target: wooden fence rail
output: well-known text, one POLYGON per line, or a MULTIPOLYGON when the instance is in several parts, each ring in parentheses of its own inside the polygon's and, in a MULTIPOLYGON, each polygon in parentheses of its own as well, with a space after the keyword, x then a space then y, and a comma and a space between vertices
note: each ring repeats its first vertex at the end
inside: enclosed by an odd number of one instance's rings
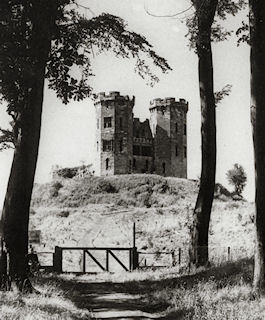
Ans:
POLYGON ((55 272, 59 273, 63 273, 63 251, 82 251, 83 256, 82 267, 82 272, 87 273, 86 258, 87 255, 102 271, 110 271, 110 259, 109 261, 110 256, 126 271, 131 271, 137 269, 139 264, 138 259, 139 261, 137 249, 136 247, 76 247, 62 247, 56 246, 55 251, 53 255, 53 268, 55 272), (129 255, 128 267, 122 262, 114 252, 116 251, 128 251, 129 255), (91 251, 105 251, 106 253, 105 257, 106 257, 104 265, 95 257, 91 251))

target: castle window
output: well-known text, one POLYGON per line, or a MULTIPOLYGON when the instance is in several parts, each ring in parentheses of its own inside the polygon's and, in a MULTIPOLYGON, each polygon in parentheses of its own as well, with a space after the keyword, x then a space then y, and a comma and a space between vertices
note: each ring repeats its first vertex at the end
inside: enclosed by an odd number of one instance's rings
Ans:
POLYGON ((97 129, 99 129, 99 119, 97 119, 97 129))
POLYGON ((175 126, 175 132, 178 133, 178 123, 176 121, 175 126))
POLYGON ((106 170, 110 169, 109 168, 109 159, 108 157, 105 161, 106 170))
POLYGON ((119 142, 119 151, 122 152, 123 150, 123 142, 122 138, 119 142))
POLYGON ((102 142, 103 146, 103 151, 105 152, 114 150, 113 149, 113 141, 111 140, 102 140, 103 144, 102 142))
POLYGON ((188 147, 184 146, 184 158, 187 158, 187 148, 188 147))
POLYGON ((162 164, 162 171, 164 175, 166 172, 166 165, 164 161, 162 164))
POLYGON ((146 160, 146 166, 145 164, 146 168, 146 171, 148 171, 149 167, 149 162, 150 161, 146 160))
POLYGON ((97 151, 99 151, 99 142, 97 140, 97 151))
POLYGON ((112 127, 112 117, 104 117, 104 128, 108 128, 112 127))
POLYGON ((152 156, 152 150, 151 146, 142 146, 142 155, 145 156, 152 156))
POLYGON ((136 160, 137 159, 133 158, 133 169, 136 169, 136 160))
POLYGON ((140 146, 138 145, 133 145, 133 155, 140 155, 140 146))
POLYGON ((179 154, 178 153, 178 145, 177 144, 175 148, 175 152, 176 158, 179 154))
POLYGON ((122 131, 123 127, 123 120, 124 119, 120 118, 120 128, 122 131))
POLYGON ((184 135, 188 134, 187 133, 187 128, 185 123, 184 125, 184 135))

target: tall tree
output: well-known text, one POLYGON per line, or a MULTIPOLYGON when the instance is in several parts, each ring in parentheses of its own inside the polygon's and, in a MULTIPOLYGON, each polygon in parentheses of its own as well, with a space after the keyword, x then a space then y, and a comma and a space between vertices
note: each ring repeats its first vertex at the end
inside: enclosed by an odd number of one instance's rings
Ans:
POLYGON ((255 225, 256 233, 256 245, 254 265, 254 273, 253 284, 255 289, 259 292, 265 289, 265 196, 265 132, 264 128, 265 124, 265 43, 265 10, 264 1, 260 0, 249 0, 249 6, 250 12, 249 16, 250 28, 250 40, 251 52, 250 56, 251 72, 251 115, 253 135, 255 167, 256 189, 255 203, 256 209, 255 225))
POLYGON ((226 174, 229 184, 233 185, 235 189, 234 193, 240 197, 246 184, 247 178, 247 176, 243 167, 237 163, 235 163, 232 169, 228 170, 227 174, 226 174))
POLYGON ((155 53, 152 47, 144 37, 129 30, 122 19, 105 13, 91 19, 86 19, 74 9, 74 0, 2 0, 0 5, 0 93, 3 100, 7 102, 7 112, 12 118, 12 132, 3 132, 12 140, 6 140, 15 144, 14 156, 1 219, 1 236, 4 241, 9 258, 9 276, 20 290, 32 290, 27 273, 28 232, 29 210, 37 160, 41 125, 44 84, 44 79, 48 78, 49 88, 54 89, 59 97, 64 103, 68 103, 70 99, 81 100, 91 95, 92 89, 89 85, 89 76, 92 75, 91 56, 106 50, 112 50, 116 56, 126 58, 134 58, 136 62, 136 71, 143 77, 148 76, 152 83, 158 79, 152 72, 148 63, 150 62, 157 66, 164 72, 170 69, 166 61, 155 53), (73 69, 81 68, 80 76, 73 76, 73 69))
POLYGON ((191 234, 190 262, 196 266, 206 265, 208 262, 208 233, 215 186, 216 160, 216 114, 215 110, 220 94, 214 95, 213 71, 212 52, 211 42, 225 40, 232 32, 224 29, 217 21, 217 19, 225 20, 228 14, 235 15, 245 4, 244 0, 233 1, 229 0, 191 0, 195 8, 195 15, 187 20, 187 25, 189 29, 188 35, 191 47, 194 47, 198 57, 198 66, 201 112, 202 164, 199 191, 194 210, 191 234))

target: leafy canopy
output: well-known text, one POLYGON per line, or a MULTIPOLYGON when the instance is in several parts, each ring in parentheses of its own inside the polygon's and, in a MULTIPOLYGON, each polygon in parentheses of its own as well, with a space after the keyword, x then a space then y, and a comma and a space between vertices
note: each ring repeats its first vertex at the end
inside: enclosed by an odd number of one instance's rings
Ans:
MULTIPOLYGON (((233 32, 233 30, 228 30, 223 27, 220 22, 226 19, 230 15, 235 16, 240 10, 245 8, 247 4, 247 0, 218 0, 217 8, 215 16, 214 21, 211 27, 211 40, 214 42, 220 42, 228 39, 228 38, 233 32)), ((188 32, 186 36, 189 40, 189 45, 191 49, 196 49, 196 44, 198 36, 198 16, 207 17, 211 4, 211 0, 191 0, 192 3, 197 9, 194 14, 187 18, 186 23, 188 28, 188 32)))
MULTIPOLYGON (((143 78, 147 79, 148 84, 152 85, 160 79, 152 71, 150 65, 154 65, 165 72, 171 69, 166 60, 158 55, 145 37, 130 30, 125 22, 121 18, 105 13, 90 19, 81 14, 77 3, 73 0, 0 0, 0 99, 7 103, 7 112, 13 119, 12 126, 17 125, 19 116, 27 104, 27 94, 34 86, 33 75, 35 65, 42 57, 42 47, 36 48, 32 45, 33 39, 33 27, 38 17, 43 14, 44 17, 51 17, 44 29, 49 35, 51 42, 51 48, 46 64, 46 77, 48 81, 48 87, 56 92, 58 98, 66 105, 72 99, 79 101, 88 97, 92 94, 92 89, 89 83, 90 77, 94 75, 92 61, 95 56, 103 52, 111 51, 119 58, 133 59, 135 63, 135 71, 143 78)), ((3 134, 0 142, 6 143, 5 148, 11 141, 5 141, 3 134)), ((42 29, 39 34, 42 36, 42 29)))
POLYGON ((226 174, 229 184, 233 185, 235 189, 235 193, 238 195, 241 195, 244 188, 246 184, 247 180, 247 177, 244 168, 240 165, 236 163, 233 167, 232 169, 228 170, 227 174, 226 174))

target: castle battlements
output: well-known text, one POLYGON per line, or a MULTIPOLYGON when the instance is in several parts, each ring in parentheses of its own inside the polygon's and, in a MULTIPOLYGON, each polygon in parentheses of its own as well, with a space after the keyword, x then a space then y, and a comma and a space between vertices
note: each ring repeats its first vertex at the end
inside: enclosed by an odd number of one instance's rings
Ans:
POLYGON ((95 102, 97 127, 96 125, 96 152, 95 171, 97 175, 109 175, 135 173, 154 173, 166 176, 173 176, 185 178, 187 175, 187 148, 186 125, 186 114, 188 110, 188 102, 184 99, 177 100, 173 97, 163 99, 159 98, 152 100, 149 107, 150 111, 150 118, 143 121, 134 117, 133 111, 133 107, 135 103, 135 97, 130 98, 128 95, 122 95, 117 91, 113 91, 108 94, 103 92, 99 93, 95 102))
POLYGON ((108 93, 110 94, 106 94, 105 92, 101 92, 97 95, 96 99, 95 104, 96 105, 100 104, 102 101, 113 101, 117 100, 122 101, 128 101, 133 106, 135 102, 135 98, 134 95, 131 99, 128 95, 120 95, 120 92, 118 91, 112 91, 108 93))
POLYGON ((155 108, 172 107, 183 108, 183 109, 187 114, 188 108, 188 103, 185 99, 181 98, 177 101, 176 100, 174 97, 167 97, 163 99, 159 98, 158 98, 151 100, 150 103, 149 110, 155 109, 155 108))

